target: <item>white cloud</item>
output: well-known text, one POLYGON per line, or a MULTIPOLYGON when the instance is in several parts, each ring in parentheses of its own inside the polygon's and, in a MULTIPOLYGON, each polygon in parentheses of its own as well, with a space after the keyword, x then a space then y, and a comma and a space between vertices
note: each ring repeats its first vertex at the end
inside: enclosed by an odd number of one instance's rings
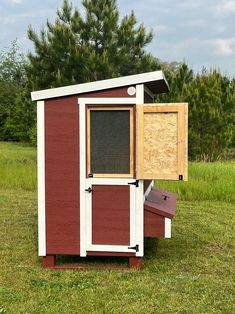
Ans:
POLYGON ((24 0, 10 0, 12 3, 21 4, 23 1, 24 0))
POLYGON ((225 16, 235 14, 235 0, 224 0, 221 2, 220 0, 220 3, 216 5, 215 10, 216 10, 216 14, 219 15, 227 15, 225 16))
POLYGON ((215 50, 214 51, 216 55, 221 56, 230 56, 234 54, 235 54, 235 37, 231 37, 233 38, 219 39, 209 41, 215 46, 215 50))
POLYGON ((170 26, 166 25, 156 25, 151 28, 154 32, 156 34, 158 34, 158 32, 163 32, 172 30, 172 28, 170 26))

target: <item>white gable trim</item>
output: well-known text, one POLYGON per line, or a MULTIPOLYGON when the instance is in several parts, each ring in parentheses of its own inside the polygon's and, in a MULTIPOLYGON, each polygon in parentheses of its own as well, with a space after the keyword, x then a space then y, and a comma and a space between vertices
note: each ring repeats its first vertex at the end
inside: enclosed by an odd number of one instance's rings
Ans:
POLYGON ((168 87, 166 80, 162 71, 153 71, 155 72, 150 72, 139 74, 116 78, 86 83, 73 85, 62 87, 54 88, 38 91, 32 92, 31 97, 33 101, 38 100, 42 100, 46 99, 51 98, 66 96, 74 94, 79 94, 88 92, 92 92, 100 90, 110 89, 120 87, 141 84, 153 81, 164 80, 168 87))

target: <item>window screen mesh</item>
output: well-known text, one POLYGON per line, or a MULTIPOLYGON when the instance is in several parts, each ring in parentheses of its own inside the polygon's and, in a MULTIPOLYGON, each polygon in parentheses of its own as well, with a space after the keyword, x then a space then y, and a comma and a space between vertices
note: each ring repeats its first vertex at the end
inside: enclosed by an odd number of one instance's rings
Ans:
POLYGON ((91 173, 108 174, 130 174, 130 110, 106 110, 90 110, 90 153, 91 173))

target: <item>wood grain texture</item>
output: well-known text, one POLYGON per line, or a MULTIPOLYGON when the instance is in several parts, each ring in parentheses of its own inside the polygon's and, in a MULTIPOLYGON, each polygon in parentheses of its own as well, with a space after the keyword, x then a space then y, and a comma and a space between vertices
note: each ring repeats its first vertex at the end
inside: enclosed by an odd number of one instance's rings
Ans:
POLYGON ((177 157, 178 148, 177 150, 177 127, 178 129, 177 120, 177 113, 171 113, 167 114, 163 113, 144 113, 144 151, 143 170, 146 175, 154 173, 162 174, 163 175, 174 174, 177 176, 178 172, 177 157))
POLYGON ((92 185, 92 244, 115 245, 130 245, 130 186, 122 186, 96 185, 92 185))
POLYGON ((46 141, 45 146, 46 184, 46 250, 47 254, 80 254, 79 215, 79 130, 77 96, 72 97, 60 98, 46 101, 45 108, 45 137, 46 141))
POLYGON ((187 180, 187 109, 187 103, 171 104, 164 104, 144 104, 143 106, 139 106, 137 113, 138 147, 138 156, 137 175, 138 179, 155 179, 178 180, 180 175, 182 175, 184 180, 187 180))

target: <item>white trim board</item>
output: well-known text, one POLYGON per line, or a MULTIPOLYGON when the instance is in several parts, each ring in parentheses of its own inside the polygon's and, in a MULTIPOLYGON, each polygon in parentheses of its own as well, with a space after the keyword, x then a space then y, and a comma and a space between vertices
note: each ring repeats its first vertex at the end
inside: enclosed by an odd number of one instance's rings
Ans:
POLYGON ((164 81, 166 89, 169 89, 168 84, 162 71, 154 71, 145 73, 132 75, 121 77, 104 80, 97 81, 86 83, 54 88, 38 91, 31 92, 31 97, 33 101, 70 95, 97 91, 100 90, 110 89, 120 87, 133 85, 140 84, 157 81, 164 81))
POLYGON ((38 101, 37 104, 37 166, 38 188, 38 256, 46 256, 46 233, 45 200, 45 124, 44 101, 38 101))
MULTIPOLYGON (((139 180, 139 187, 137 188, 136 197, 136 243, 139 244, 139 252, 135 253, 137 254, 135 255, 140 257, 144 255, 144 207, 143 203, 144 187, 144 182, 143 180, 139 180)), ((144 104, 144 84, 140 84, 136 86, 136 106, 140 106, 144 104)), ((136 147, 138 144, 138 133, 136 129, 136 147)), ((137 163, 138 156, 136 153, 136 165, 137 163)), ((136 148, 136 151, 138 151, 138 148, 136 148)))
POLYGON ((171 238, 171 219, 167 218, 165 218, 165 238, 171 238))

